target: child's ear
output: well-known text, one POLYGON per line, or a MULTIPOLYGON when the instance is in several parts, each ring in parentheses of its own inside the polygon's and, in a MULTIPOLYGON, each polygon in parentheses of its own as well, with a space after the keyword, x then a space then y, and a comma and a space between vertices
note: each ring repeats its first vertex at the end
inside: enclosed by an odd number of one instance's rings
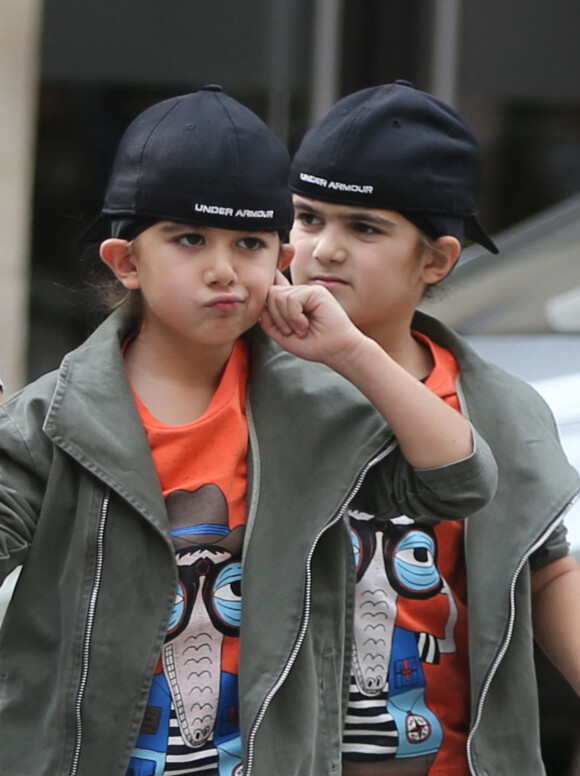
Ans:
POLYGON ((294 256, 295 252, 295 247, 288 243, 286 243, 281 245, 280 254, 278 262, 278 270, 283 271, 288 268, 294 256))
POLYGON ((128 289, 132 290, 140 287, 138 268, 135 263, 130 243, 126 240, 118 238, 110 238, 101 243, 100 249, 100 256, 103 261, 111 270, 122 284, 128 289))
POLYGON ((458 260, 461 253, 461 244, 458 239, 450 235, 445 235, 434 240, 431 247, 425 251, 426 258, 422 273, 422 278, 426 285, 431 285, 440 281, 446 277, 451 271, 458 260))

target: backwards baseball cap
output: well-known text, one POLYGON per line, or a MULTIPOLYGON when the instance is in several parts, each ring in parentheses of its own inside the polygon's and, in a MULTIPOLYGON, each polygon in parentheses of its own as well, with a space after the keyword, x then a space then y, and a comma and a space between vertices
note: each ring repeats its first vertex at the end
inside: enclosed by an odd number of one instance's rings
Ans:
POLYGON ((476 216, 476 201, 481 184, 482 158, 476 139, 464 121, 449 105, 427 93, 415 89, 407 81, 367 88, 341 99, 326 116, 307 132, 292 162, 290 176, 290 189, 306 197, 349 205, 396 210, 432 237, 450 234, 477 242, 493 253, 498 253, 497 247, 478 222, 476 216))
POLYGON ((89 239, 103 239, 112 235, 130 239, 159 220, 195 223, 229 229, 286 232, 292 225, 294 212, 288 184, 289 156, 284 145, 254 113, 224 93, 219 85, 208 85, 199 91, 163 101, 145 110, 129 125, 119 144, 100 216, 88 231, 89 239))

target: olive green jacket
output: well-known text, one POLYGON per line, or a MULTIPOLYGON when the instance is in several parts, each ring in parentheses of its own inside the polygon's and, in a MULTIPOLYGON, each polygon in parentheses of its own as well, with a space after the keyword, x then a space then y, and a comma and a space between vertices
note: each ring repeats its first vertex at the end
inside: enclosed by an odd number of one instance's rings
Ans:
MULTIPOLYGON (((129 330, 122 313, 115 313, 55 371, 25 388, 0 407, 0 581, 18 564, 23 568, 0 633, 0 773, 12 776, 124 776, 142 720, 152 676, 165 637, 177 585, 176 564, 166 510, 146 437, 125 375, 120 346, 129 330)), ((403 459, 391 432, 355 388, 326 368, 288 356, 257 330, 250 333, 251 359, 248 411, 251 440, 248 529, 244 560, 240 674, 241 728, 248 776, 318 776, 339 771, 343 696, 347 685, 354 570, 344 511, 362 482, 362 474, 377 458, 384 474, 380 490, 384 515, 404 512, 433 520, 472 514, 488 502, 496 486, 496 468, 486 444, 476 436, 477 452, 464 461, 436 470, 413 471, 403 459)))

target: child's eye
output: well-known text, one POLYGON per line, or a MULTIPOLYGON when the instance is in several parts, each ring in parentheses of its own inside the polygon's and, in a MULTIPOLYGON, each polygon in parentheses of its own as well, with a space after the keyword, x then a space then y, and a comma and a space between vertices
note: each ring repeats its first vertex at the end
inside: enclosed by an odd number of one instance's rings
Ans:
POLYGON ((186 247, 198 247, 204 243, 204 238, 201 234, 195 233, 185 233, 178 236, 177 239, 178 244, 182 245, 186 247))
POLYGON ((381 232, 378 228, 367 223, 361 222, 357 222, 352 225, 355 231, 361 234, 368 235, 372 235, 381 234, 381 232))
POLYGON ((305 227, 317 226, 321 225, 322 221, 319 217, 314 214, 310 212, 304 211, 306 212, 297 212, 295 217, 297 221, 301 223, 305 227))
POLYGON ((238 245, 245 250, 253 251, 257 251, 267 246, 266 245, 265 241, 257 237, 252 237, 248 236, 243 238, 239 240, 238 245))

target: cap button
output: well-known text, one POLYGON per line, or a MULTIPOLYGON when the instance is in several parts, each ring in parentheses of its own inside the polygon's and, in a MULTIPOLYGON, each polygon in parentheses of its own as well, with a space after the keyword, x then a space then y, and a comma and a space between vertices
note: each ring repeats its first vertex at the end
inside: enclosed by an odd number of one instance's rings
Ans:
POLYGON ((215 84, 208 84, 203 87, 201 91, 219 92, 223 92, 223 88, 221 85, 215 84))
POLYGON ((405 86, 413 88, 413 84, 409 81, 404 79, 397 79, 396 81, 395 79, 395 84, 403 86, 405 86))

